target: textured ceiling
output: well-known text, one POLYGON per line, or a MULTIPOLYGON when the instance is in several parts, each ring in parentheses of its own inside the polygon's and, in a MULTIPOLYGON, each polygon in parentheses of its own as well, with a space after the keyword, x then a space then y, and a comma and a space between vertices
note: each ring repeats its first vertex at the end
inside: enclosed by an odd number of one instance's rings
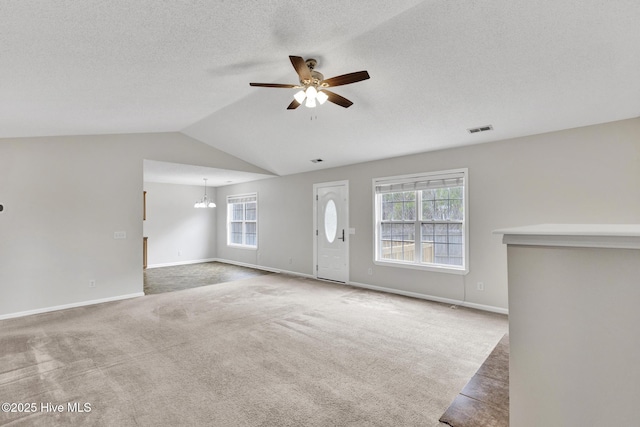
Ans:
POLYGON ((281 175, 455 146, 478 143, 640 116, 640 24, 640 3, 636 0, 524 0, 356 1, 200 1, 104 0, 64 1, 17 0, 0 2, 0 137, 179 131, 270 171, 281 175), (297 83, 288 55, 317 58, 317 69, 327 77, 367 69, 372 79, 334 89, 355 103, 347 110, 329 103, 315 109, 285 110, 295 90, 249 87, 248 82, 297 83), (491 124, 494 131, 470 135, 467 128, 491 124), (323 163, 311 164, 313 158, 324 158, 323 163))

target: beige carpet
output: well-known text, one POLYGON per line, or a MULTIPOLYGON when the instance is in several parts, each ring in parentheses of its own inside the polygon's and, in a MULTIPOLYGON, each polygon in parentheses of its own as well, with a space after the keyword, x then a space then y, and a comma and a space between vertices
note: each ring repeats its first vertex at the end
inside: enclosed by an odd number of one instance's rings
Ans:
POLYGON ((0 412, 0 425, 31 426, 69 425, 144 426, 212 425, 216 426, 437 426, 441 415, 507 331, 507 320, 504 316, 345 286, 274 274, 234 282, 21 318, 0 321, 0 402, 34 403, 35 411, 18 413, 0 412), (90 412, 70 413, 68 404, 84 408, 89 404, 90 412), (63 405, 63 412, 52 412, 47 404, 63 405))
POLYGON ((219 262, 208 262, 202 263, 144 269, 144 284, 143 288, 146 295, 177 291, 203 286, 239 280, 263 275, 272 273, 266 271, 219 262))

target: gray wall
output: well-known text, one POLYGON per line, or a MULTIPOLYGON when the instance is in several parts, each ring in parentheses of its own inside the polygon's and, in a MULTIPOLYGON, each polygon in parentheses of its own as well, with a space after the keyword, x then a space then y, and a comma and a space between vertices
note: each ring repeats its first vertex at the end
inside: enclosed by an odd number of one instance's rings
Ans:
POLYGON ((350 242, 350 281, 358 283, 382 287, 443 299, 466 301, 468 305, 505 311, 508 305, 506 251, 499 237, 491 233, 499 228, 540 223, 640 223, 640 198, 637 193, 640 180, 640 118, 492 143, 432 152, 218 188, 218 205, 224 209, 226 195, 257 191, 259 200, 259 246, 257 252, 226 247, 225 210, 219 212, 217 258, 313 275, 313 212, 312 187, 314 183, 348 179, 350 187, 350 227, 357 229, 350 242), (469 168, 470 273, 463 276, 373 265, 373 213, 372 178, 449 169, 469 168), (485 291, 477 291, 477 282, 484 282, 485 291))
MULTIPOLYGON (((147 209, 143 229, 144 236, 148 237, 148 267, 155 267, 215 259, 216 255, 216 232, 215 228, 218 208, 196 209, 193 206, 196 201, 202 199, 204 192, 204 181, 202 186, 181 185, 145 182, 144 189, 147 193, 146 203, 147 209)), ((216 189, 209 187, 206 192, 210 198, 215 200, 216 189)))
MULTIPOLYGON (((640 414, 638 381, 640 377, 640 344, 637 329, 640 319, 639 301, 640 251, 631 249, 522 246, 510 244, 508 248, 511 314, 509 321, 510 338, 509 405, 510 425, 521 427, 555 426, 570 427, 597 426, 637 426, 640 414)), ((592 239, 576 238, 572 243, 578 245, 592 239)), ((607 243, 613 247, 620 243, 611 238, 607 243)))
MULTIPOLYGON (((640 223, 640 199, 637 195, 640 178, 640 118, 624 121, 498 142, 416 155, 217 188, 216 252, 217 258, 313 275, 313 212, 312 189, 314 183, 348 179, 350 186, 350 226, 357 230, 350 243, 350 281, 445 299, 464 300, 471 305, 507 309, 506 251, 493 229, 547 222, 588 223, 640 223), (461 276, 373 265, 372 178, 376 177, 469 167, 470 207, 470 274, 461 276), (226 195, 258 191, 259 205, 259 250, 232 249, 226 246, 226 195), (478 281, 485 282, 485 292, 475 290, 478 281)), ((6 207, 0 215, 0 316, 52 307, 142 293, 142 219, 143 159, 148 159, 261 173, 265 171, 179 133, 8 139, 0 140, 0 203, 6 207), (127 240, 114 240, 114 231, 127 231, 127 240), (96 288, 87 287, 90 279, 96 279, 96 288)))
POLYGON ((6 208, 0 214, 0 316, 142 293, 143 181, 143 159, 147 159, 264 173, 265 171, 179 133, 6 139, 0 140, 0 203, 6 208), (127 239, 114 240, 115 231, 126 231, 127 239), (88 287, 89 280, 96 280, 96 288, 88 287))

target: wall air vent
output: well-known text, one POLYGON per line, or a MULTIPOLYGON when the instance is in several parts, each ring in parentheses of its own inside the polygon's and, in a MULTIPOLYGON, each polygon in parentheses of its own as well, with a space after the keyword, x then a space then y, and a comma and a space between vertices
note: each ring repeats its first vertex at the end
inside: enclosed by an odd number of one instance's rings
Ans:
POLYGON ((472 134, 480 132, 483 132, 493 130, 493 126, 491 125, 487 125, 485 126, 484 126, 473 128, 468 129, 468 132, 472 134))
POLYGON ((323 160, 319 158, 317 159, 315 159, 309 160, 313 163, 318 163, 323 162, 323 160))

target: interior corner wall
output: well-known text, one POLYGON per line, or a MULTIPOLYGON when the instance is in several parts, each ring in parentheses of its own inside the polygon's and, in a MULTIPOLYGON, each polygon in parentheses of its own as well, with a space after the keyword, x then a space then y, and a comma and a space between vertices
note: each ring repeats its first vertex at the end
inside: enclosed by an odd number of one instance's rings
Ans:
POLYGON ((144 134, 0 139, 0 202, 5 208, 0 214, 0 318, 20 315, 68 306, 138 295, 143 291, 142 257, 143 231, 143 160, 146 159, 263 173, 267 172, 180 133, 144 134), (126 239, 114 239, 114 232, 126 232, 126 239), (88 287, 91 280, 95 280, 95 287, 88 287))
MULTIPOLYGON (((193 206, 196 201, 202 199, 204 192, 204 186, 181 185, 145 182, 144 187, 146 193, 146 219, 143 224, 144 236, 148 238, 147 242, 148 248, 147 262, 149 268, 170 265, 184 264, 214 259, 216 255, 215 227, 218 208, 195 209, 193 206)), ((207 192, 208 197, 215 201, 216 188, 208 187, 207 192)))
POLYGON ((349 180, 350 225, 356 232, 350 238, 350 281, 440 299, 464 301, 469 306, 504 311, 508 310, 506 248, 492 231, 500 228, 545 223, 640 223, 640 200, 637 196, 640 179, 640 118, 484 144, 424 153, 349 166, 274 178, 218 188, 217 201, 220 211, 217 228, 218 258, 313 276, 313 183, 349 180), (373 265, 373 178, 457 168, 469 168, 469 220, 470 272, 466 276, 373 265), (226 195, 258 192, 258 250, 237 249, 226 246, 226 195), (477 290, 477 282, 484 282, 484 291, 477 290))

